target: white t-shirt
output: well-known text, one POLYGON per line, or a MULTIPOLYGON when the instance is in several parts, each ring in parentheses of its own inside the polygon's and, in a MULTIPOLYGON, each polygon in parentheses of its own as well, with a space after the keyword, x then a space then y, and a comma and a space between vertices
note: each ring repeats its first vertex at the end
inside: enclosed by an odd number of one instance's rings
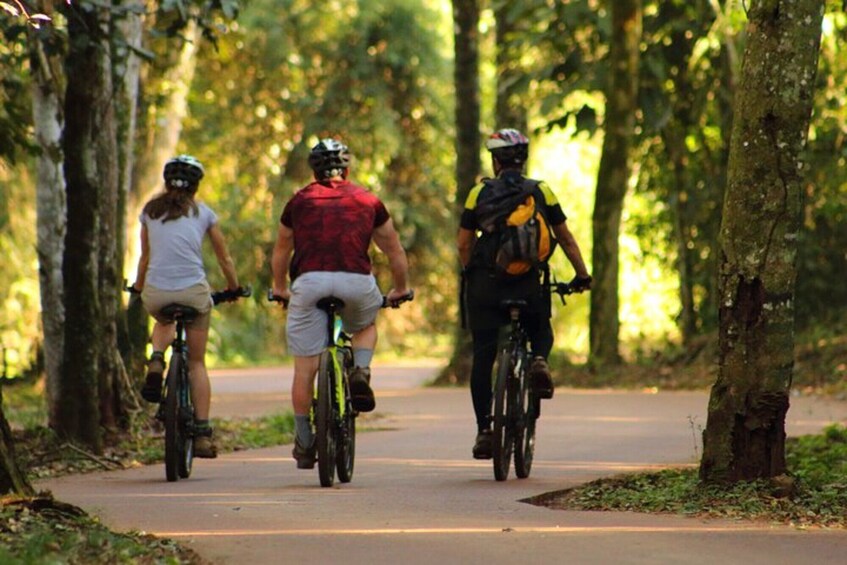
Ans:
POLYGON ((191 212, 186 216, 164 222, 160 218, 155 220, 143 213, 140 217, 140 222, 147 227, 150 258, 145 282, 158 289, 170 291, 182 290, 205 281, 206 275, 203 264, 202 251, 202 243, 205 235, 209 228, 217 223, 218 219, 215 213, 205 204, 198 202, 198 215, 191 212))

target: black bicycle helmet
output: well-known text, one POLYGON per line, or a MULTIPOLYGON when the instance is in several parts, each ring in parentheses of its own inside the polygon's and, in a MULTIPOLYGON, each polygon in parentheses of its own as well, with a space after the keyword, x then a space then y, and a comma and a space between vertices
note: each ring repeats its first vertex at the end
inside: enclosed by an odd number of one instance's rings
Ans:
POLYGON ((327 178, 335 176, 341 176, 344 170, 348 169, 350 165, 351 155, 347 146, 335 139, 330 138, 326 138, 321 140, 311 149, 308 160, 310 166, 318 178, 327 178))
POLYGON ((204 175, 204 171, 203 164, 193 156, 184 154, 174 157, 165 163, 163 174, 168 189, 177 189, 196 190, 197 186, 204 175))
POLYGON ((526 161, 528 157, 528 150, 529 140, 519 130, 508 128, 499 130, 492 134, 486 142, 486 147, 500 164, 504 166, 522 166, 526 161))

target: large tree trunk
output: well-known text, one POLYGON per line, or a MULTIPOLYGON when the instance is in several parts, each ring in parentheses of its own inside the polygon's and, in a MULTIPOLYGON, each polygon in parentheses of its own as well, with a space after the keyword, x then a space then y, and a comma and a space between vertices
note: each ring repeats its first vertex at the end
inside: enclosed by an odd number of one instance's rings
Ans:
POLYGON ((109 8, 94 8, 89 4, 82 10, 74 5, 68 8, 69 50, 65 61, 68 80, 65 104, 66 123, 63 140, 67 186, 68 224, 63 271, 66 288, 65 301, 66 316, 63 382, 60 391, 57 430, 60 434, 82 443, 97 452, 102 448, 100 396, 102 350, 112 347, 112 343, 105 343, 104 320, 99 286, 104 279, 100 272, 101 216, 104 222, 113 221, 110 202, 104 207, 105 192, 115 189, 116 175, 114 114, 108 34, 109 8))
POLYGON ((637 109, 639 46, 641 35, 641 0, 617 0, 607 3, 611 14, 612 26, 609 60, 610 78, 606 94, 605 127, 602 155, 599 167, 593 218, 593 236, 592 269, 594 280, 591 295, 590 330, 590 362, 598 364, 614 364, 620 362, 619 345, 619 237, 622 212, 631 172, 630 153, 637 109))
MULTIPOLYGON (((455 61, 454 66, 456 143, 456 181, 457 185, 456 200, 457 208, 456 217, 460 214, 468 194, 476 182, 480 171, 480 133, 479 66, 479 9, 478 0, 453 0, 454 38, 455 61)), ((449 363, 438 380, 453 382, 468 382, 470 377, 471 355, 472 348, 469 333, 457 325, 454 340, 454 349, 449 363)))
POLYGON ((785 424, 793 366, 794 336, 793 332, 797 245, 801 222, 803 192, 800 156, 807 138, 820 42, 824 0, 769 1, 753 1, 749 8, 748 40, 735 108, 727 186, 721 231, 722 259, 720 278, 720 363, 718 379, 712 389, 700 471, 702 481, 729 482, 777 476, 785 472, 785 424))
POLYGON ((27 478, 20 468, 17 462, 12 434, 3 410, 2 385, 0 385, 0 496, 7 494, 33 495, 34 491, 27 478))
POLYGON ((37 159, 36 201, 37 205, 37 253, 39 261, 39 277, 42 314, 43 344, 48 421, 51 426, 57 423, 57 399, 62 368, 64 333, 64 317, 62 263, 67 218, 61 137, 64 120, 61 96, 65 84, 59 56, 50 54, 42 42, 42 36, 32 30, 29 39, 32 76, 32 91, 33 121, 36 139, 42 150, 37 159))

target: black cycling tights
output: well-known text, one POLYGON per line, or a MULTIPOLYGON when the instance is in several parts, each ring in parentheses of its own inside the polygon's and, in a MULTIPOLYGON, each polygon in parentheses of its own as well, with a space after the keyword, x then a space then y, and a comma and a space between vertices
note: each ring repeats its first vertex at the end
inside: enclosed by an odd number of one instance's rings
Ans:
MULTIPOLYGON (((473 359, 470 383, 472 400, 479 431, 490 429, 490 420, 492 396, 492 375, 493 367, 497 354, 498 330, 494 329, 472 330, 473 348, 473 359)), ((544 320, 535 332, 531 332, 530 338, 533 348, 532 355, 541 355, 546 359, 552 349, 553 341, 552 328, 548 320, 544 320)))

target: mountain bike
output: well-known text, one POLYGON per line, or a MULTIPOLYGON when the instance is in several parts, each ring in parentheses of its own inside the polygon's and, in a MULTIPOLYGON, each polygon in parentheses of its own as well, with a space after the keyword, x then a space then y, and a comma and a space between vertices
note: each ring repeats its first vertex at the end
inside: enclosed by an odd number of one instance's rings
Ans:
MULTIPOLYGON (((188 351, 185 335, 185 329, 199 314, 197 310, 191 307, 175 303, 163 307, 160 314, 176 324, 175 337, 171 345, 172 351, 160 401, 155 418, 163 423, 165 434, 165 468, 167 481, 172 482, 187 478, 191 475, 194 456, 194 409, 191 397, 188 362, 188 351)), ((234 290, 214 292, 211 296, 214 304, 234 301, 239 298, 252 296, 251 287, 243 287, 234 290)), ((138 293, 133 287, 126 287, 127 292, 138 293)))
MULTIPOLYGON (((321 298, 316 306, 327 313, 327 345, 320 357, 310 417, 315 434, 319 479, 322 487, 330 487, 334 484, 336 473, 340 482, 347 483, 352 480, 355 458, 356 426, 355 422, 358 412, 353 409, 349 383, 349 375, 353 368, 353 356, 351 336, 342 331, 340 313, 344 306, 343 300, 333 296, 321 298)), ((408 294, 393 302, 384 297, 382 307, 398 308, 403 302, 413 300, 414 292, 410 290, 408 294)), ((287 308, 287 301, 268 290, 268 300, 282 303, 287 308)))
MULTIPOLYGON (((528 369, 529 362, 528 336, 520 321, 521 313, 528 303, 523 300, 503 300, 500 304, 501 308, 508 310, 510 315, 510 324, 507 332, 501 340, 496 361, 493 382, 493 463, 495 479, 502 482, 508 478, 511 460, 514 454, 515 472, 518 478, 528 478, 534 458, 536 422, 540 414, 540 400, 537 396, 528 369)), ((575 292, 567 283, 552 282, 544 285, 559 296, 565 305, 565 295, 575 292)))

